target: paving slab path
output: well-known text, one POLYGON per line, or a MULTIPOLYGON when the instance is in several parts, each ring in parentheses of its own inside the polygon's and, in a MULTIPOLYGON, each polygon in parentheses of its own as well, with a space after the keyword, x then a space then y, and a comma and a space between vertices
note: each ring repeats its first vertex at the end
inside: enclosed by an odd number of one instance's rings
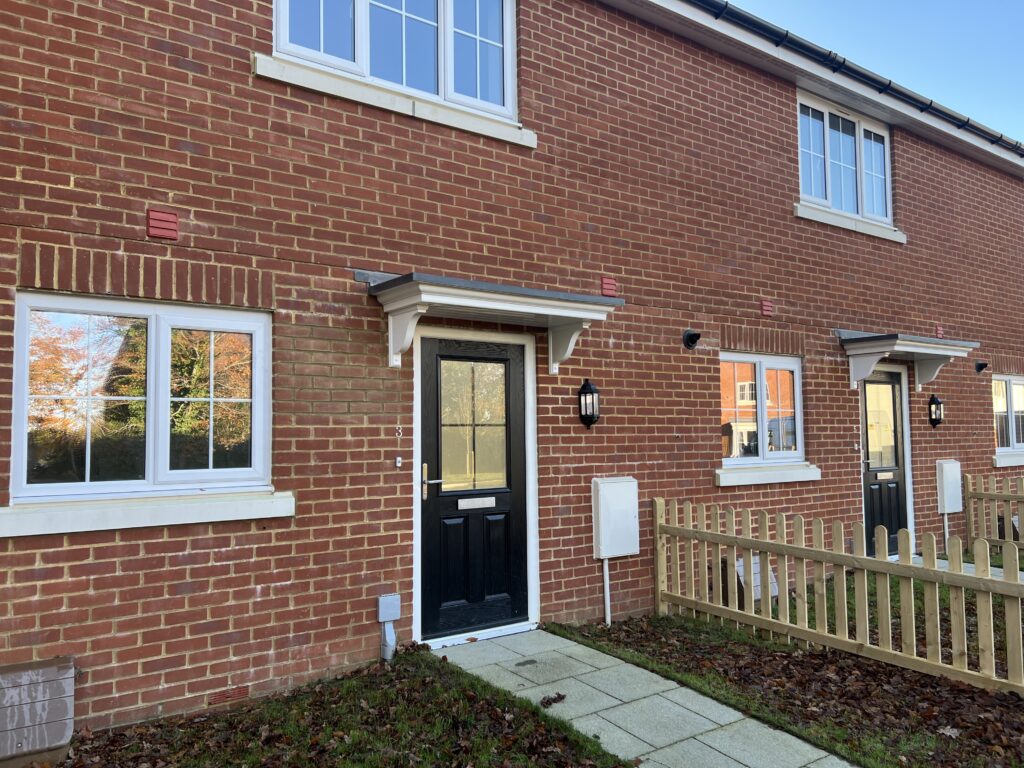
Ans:
POLYGON ((634 665, 541 630, 528 632, 438 649, 434 653, 497 686, 536 703, 548 696, 563 694, 565 699, 551 705, 546 712, 569 722, 583 733, 596 738, 607 751, 629 761, 639 757, 646 768, 844 768, 851 765, 789 734, 770 727, 716 701, 634 665))

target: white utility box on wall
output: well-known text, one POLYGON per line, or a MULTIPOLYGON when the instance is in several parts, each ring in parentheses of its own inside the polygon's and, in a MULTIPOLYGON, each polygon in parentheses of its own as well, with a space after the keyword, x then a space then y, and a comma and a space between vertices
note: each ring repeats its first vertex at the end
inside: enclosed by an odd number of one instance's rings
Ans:
POLYGON ((961 481, 961 466, 959 461, 953 460, 938 460, 936 464, 937 487, 938 497, 938 510, 940 514, 946 515, 963 512, 963 503, 961 481))
POLYGON ((604 559, 639 554, 639 522, 638 483, 634 477, 592 478, 595 559, 604 559))

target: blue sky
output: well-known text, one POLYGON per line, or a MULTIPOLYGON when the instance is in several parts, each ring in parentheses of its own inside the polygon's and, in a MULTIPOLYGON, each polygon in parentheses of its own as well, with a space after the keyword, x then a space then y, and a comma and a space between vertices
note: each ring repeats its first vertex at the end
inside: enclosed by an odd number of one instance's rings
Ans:
POLYGON ((962 0, 863 0, 841 3, 834 0, 737 0, 735 5, 830 50, 834 50, 854 62, 1011 137, 1024 141, 1024 92, 1020 80, 1024 3, 1019 0, 990 0, 981 3, 962 0))

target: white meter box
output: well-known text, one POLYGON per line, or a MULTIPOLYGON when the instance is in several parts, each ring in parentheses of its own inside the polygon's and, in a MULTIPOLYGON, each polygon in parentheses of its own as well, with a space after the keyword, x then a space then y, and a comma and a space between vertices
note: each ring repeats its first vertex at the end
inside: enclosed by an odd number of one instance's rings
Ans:
POLYGON ((639 529, 638 482, 632 477, 592 478, 595 558, 602 559, 639 554, 639 529))

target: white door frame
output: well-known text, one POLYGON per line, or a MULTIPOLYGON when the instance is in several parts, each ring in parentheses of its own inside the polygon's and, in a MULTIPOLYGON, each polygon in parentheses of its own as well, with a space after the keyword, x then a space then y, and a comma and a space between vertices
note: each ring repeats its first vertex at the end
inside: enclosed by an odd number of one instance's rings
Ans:
POLYGON ((485 630, 460 634, 428 641, 434 648, 466 642, 470 637, 483 639, 525 631, 536 627, 540 617, 539 522, 539 504, 537 454, 536 369, 536 340, 532 334, 504 333, 429 326, 419 326, 416 331, 413 345, 414 367, 413 450, 412 482, 413 486, 413 640, 421 642, 422 580, 421 546, 422 540, 421 476, 422 456, 421 403, 422 387, 421 338, 432 338, 488 342, 524 346, 525 466, 528 602, 528 617, 526 621, 485 630))
MULTIPOLYGON (((916 530, 913 497, 913 478, 910 422, 908 366, 892 363, 881 363, 876 365, 874 370, 900 373, 901 405, 902 419, 905 501, 907 512, 907 525, 912 541, 916 542, 916 530)), ((863 388, 858 386, 859 437, 858 442, 860 446, 859 481, 862 504, 861 521, 866 523, 866 500, 864 492, 864 465, 863 460, 866 456, 867 446, 865 441, 863 388)), ((865 530, 865 537, 873 536, 873 532, 865 530)), ((891 560, 898 556, 890 556, 891 560)))

